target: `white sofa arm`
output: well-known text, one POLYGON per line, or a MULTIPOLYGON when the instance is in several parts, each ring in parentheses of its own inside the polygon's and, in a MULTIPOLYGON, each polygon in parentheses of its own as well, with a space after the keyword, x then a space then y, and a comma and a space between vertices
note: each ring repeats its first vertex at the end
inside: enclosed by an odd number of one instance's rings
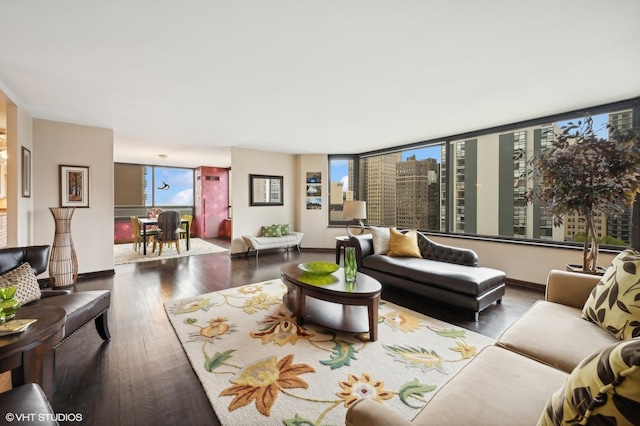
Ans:
POLYGON ((369 399, 360 399, 348 408, 345 421, 345 426, 387 426, 391 425, 396 426, 407 426, 412 424, 412 423, 391 409, 379 403, 369 399))

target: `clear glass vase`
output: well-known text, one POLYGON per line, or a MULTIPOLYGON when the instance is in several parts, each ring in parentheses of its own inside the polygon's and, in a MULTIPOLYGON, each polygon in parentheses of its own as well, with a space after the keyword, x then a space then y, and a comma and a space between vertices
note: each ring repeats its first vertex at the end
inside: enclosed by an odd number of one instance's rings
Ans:
POLYGON ((357 266, 355 252, 355 247, 346 247, 344 257, 344 267, 345 281, 350 282, 354 282, 356 279, 357 270, 357 266))

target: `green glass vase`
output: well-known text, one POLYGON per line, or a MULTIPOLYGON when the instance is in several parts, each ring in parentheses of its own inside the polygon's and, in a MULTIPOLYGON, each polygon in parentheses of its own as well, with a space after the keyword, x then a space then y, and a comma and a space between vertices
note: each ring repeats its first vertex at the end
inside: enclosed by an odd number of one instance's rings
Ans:
POLYGON ((355 252, 355 247, 346 247, 345 250, 344 265, 344 269, 345 281, 348 283, 356 281, 357 267, 355 252))
POLYGON ((0 324, 10 320, 14 318, 21 306, 21 302, 14 298, 17 288, 14 286, 10 286, 8 287, 0 288, 0 324))

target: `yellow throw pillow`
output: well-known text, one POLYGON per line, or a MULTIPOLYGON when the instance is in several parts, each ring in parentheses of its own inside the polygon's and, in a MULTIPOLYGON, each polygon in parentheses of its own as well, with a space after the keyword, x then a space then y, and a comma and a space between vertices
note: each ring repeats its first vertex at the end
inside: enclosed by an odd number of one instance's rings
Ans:
POLYGON ((613 344, 586 358, 573 370, 563 386, 551 396, 538 422, 538 426, 565 425, 584 425, 588 424, 601 425, 640 425, 640 338, 635 338, 613 344))
POLYGON ((630 248, 623 251, 616 256, 602 278, 592 291, 583 308, 582 317, 600 326, 619 339, 622 340, 640 336, 640 285, 640 252, 630 248))
POLYGON ((409 231, 403 234, 394 227, 390 231, 389 251, 386 255, 394 257, 415 257, 422 258, 420 250, 418 245, 417 232, 416 230, 409 231))

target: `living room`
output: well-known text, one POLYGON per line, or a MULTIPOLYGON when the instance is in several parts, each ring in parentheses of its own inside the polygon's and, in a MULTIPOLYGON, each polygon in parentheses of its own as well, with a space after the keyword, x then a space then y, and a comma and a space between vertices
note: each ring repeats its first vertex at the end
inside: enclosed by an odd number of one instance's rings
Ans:
MULTIPOLYGON (((217 263, 225 272, 206 270, 203 275, 217 283, 202 286, 197 278, 190 286, 211 289, 251 283, 228 275, 244 273, 241 267, 229 266, 247 251, 241 235, 257 233, 264 224, 290 223, 304 235, 302 250, 308 260, 332 258, 336 237, 346 234, 344 227, 329 224, 328 197, 321 209, 308 209, 305 202, 307 173, 318 172, 328 180, 331 172, 329 155, 366 153, 485 130, 500 126, 629 101, 636 109, 640 86, 635 73, 638 68, 638 2, 622 1, 614 7, 602 1, 588 1, 559 6, 555 4, 508 6, 504 1, 481 6, 471 2, 443 7, 432 14, 422 6, 400 8, 380 1, 367 18, 366 9, 374 6, 362 3, 315 9, 281 3, 274 11, 261 4, 253 14, 230 6, 222 11, 207 9, 208 16, 229 13, 238 28, 254 25, 257 29, 239 37, 238 46, 214 43, 228 61, 233 60, 233 51, 251 46, 253 69, 267 62, 268 53, 250 42, 273 32, 266 44, 272 47, 288 39, 291 31, 314 25, 329 33, 334 24, 338 29, 331 44, 317 46, 318 40, 305 33, 306 45, 287 44, 262 76, 248 73, 252 61, 242 61, 234 71, 245 76, 230 89, 217 86, 205 95, 192 87, 175 91, 207 98, 216 108, 199 114, 185 104, 186 117, 180 118, 175 98, 137 98, 130 105, 114 104, 110 113, 100 117, 82 104, 47 106, 62 97, 57 91, 39 95, 47 83, 54 86, 70 80, 82 81, 76 73, 38 79, 36 66, 26 73, 19 67, 21 54, 34 46, 28 43, 10 50, 0 72, 0 101, 6 104, 7 151, 7 246, 51 244, 55 227, 48 207, 60 205, 59 165, 79 165, 91 168, 91 208, 77 208, 73 220, 73 235, 81 279, 97 279, 86 287, 99 287, 102 279, 121 299, 132 290, 123 289, 121 279, 136 280, 135 270, 113 266, 114 162, 157 164, 158 154, 180 149, 197 158, 188 167, 208 166, 231 168, 232 235, 229 261, 217 263), (249 206, 249 176, 253 174, 283 176, 283 206, 249 206), (165 105, 156 118, 125 129, 111 114, 121 108, 134 118, 136 110, 150 109, 157 104, 165 105), (320 70, 290 85, 272 76, 295 65, 297 56, 320 70), (457 36, 452 45, 432 46, 440 38, 468 27, 472 33, 492 34, 476 44, 469 41, 475 36, 457 36), (462 24, 439 24, 435 33, 419 33, 423 39, 415 43, 414 31, 458 15, 465 8, 462 24), (30 196, 24 196, 22 147, 31 150, 30 196), (593 67, 578 67, 560 53, 569 46, 578 50, 566 56, 588 57, 595 54, 593 67), (319 83, 347 63, 354 67, 329 88, 319 83), (575 14, 602 27, 596 31, 578 26, 579 35, 573 34, 575 14), (419 52, 422 44, 439 65, 432 68, 428 58, 412 61, 408 51, 419 52), (210 151, 200 151, 188 144, 189 139, 211 142, 210 151), (211 129, 209 135, 196 134, 192 119, 211 129), (468 77, 469 69, 489 70, 486 59, 502 66, 468 77), (134 147, 147 152, 134 159, 125 157, 134 147), (376 46, 363 42, 357 31, 374 38, 376 46), (352 41, 340 54, 340 35, 352 41), (507 43, 521 31, 528 36, 520 42, 507 43), (302 53, 317 47, 319 54, 310 59, 302 53), (237 114, 223 116, 219 103, 237 114), (348 28, 361 17, 367 26, 348 28), (510 61, 517 62, 515 71, 504 72, 510 61), (389 105, 371 112, 366 104, 389 105), (235 96, 244 83, 249 94, 235 96), (403 64, 397 69, 384 67, 387 62, 403 64), (275 19, 270 25, 257 12, 275 19), (410 83, 417 73, 429 76, 410 83), (277 37, 277 22, 286 29, 277 37), (323 87, 335 97, 322 97, 323 87), (387 38, 374 36, 380 27, 387 38), (407 76, 402 69, 420 69, 407 76), (233 126, 242 137, 233 139, 233 126), (467 80, 478 83, 477 93, 467 80), (454 58, 469 55, 467 62, 454 58), (509 79, 519 73, 521 80, 509 79), (173 122, 165 129, 159 124, 173 122), (318 101, 302 103, 304 98, 318 101)), ((516 243, 495 238, 480 238, 440 233, 433 240, 476 250, 482 265, 504 271, 511 281, 542 289, 550 269, 563 269, 566 263, 579 263, 582 256, 579 247, 516 243)), ((2 29, 3 40, 17 34, 19 40, 40 39, 51 29, 46 21, 52 10, 4 5, 11 22, 2 29), (30 33, 25 22, 31 16, 45 28, 30 33)), ((131 79, 141 84, 148 75, 149 86, 139 85, 131 92, 160 93, 171 84, 152 69, 177 66, 170 60, 156 57, 142 70, 126 64, 113 73, 126 73, 131 66, 131 79)), ((253 282, 269 279, 288 258, 278 256, 273 265, 247 266, 247 274, 253 282)), ((60 55, 76 68, 88 67, 87 77, 95 71, 81 53, 97 49, 76 46, 79 52, 60 55)), ((85 330, 73 348, 82 353, 86 344, 95 363, 106 362, 93 350, 98 342, 85 330)), ((154 10, 157 5, 143 2, 125 18, 109 8, 107 17, 145 21, 143 9, 154 10)), ((172 15, 162 7, 164 28, 172 28, 160 41, 173 48, 177 30, 165 14, 172 15)), ((76 11, 77 17, 110 27, 109 20, 76 11)), ((599 264, 609 265, 617 251, 606 249, 601 252, 599 264)), ((70 26, 64 19, 61 27, 94 35, 90 29, 70 26)), ((47 47, 53 52, 69 41, 61 37, 47 47)), ((171 165, 183 166, 181 155, 170 153, 171 165)), ((172 69, 174 74, 185 76, 191 67, 172 69)), ((216 69, 208 62, 196 74, 216 69)), ((91 92, 94 99, 107 99, 103 92, 91 92)), ((143 45, 132 56, 146 57, 143 45)), ((108 39, 108 30, 92 42, 108 39)), ((230 70, 217 77, 228 82, 230 70)), ((90 80, 89 86, 100 87, 102 81, 90 80)), ((147 51, 163 50, 151 42, 147 51)), ((211 40, 225 40, 224 34, 215 34, 211 40)), ((77 86, 68 96, 86 90, 77 86)), ((117 37, 119 47, 128 43, 117 37)))

